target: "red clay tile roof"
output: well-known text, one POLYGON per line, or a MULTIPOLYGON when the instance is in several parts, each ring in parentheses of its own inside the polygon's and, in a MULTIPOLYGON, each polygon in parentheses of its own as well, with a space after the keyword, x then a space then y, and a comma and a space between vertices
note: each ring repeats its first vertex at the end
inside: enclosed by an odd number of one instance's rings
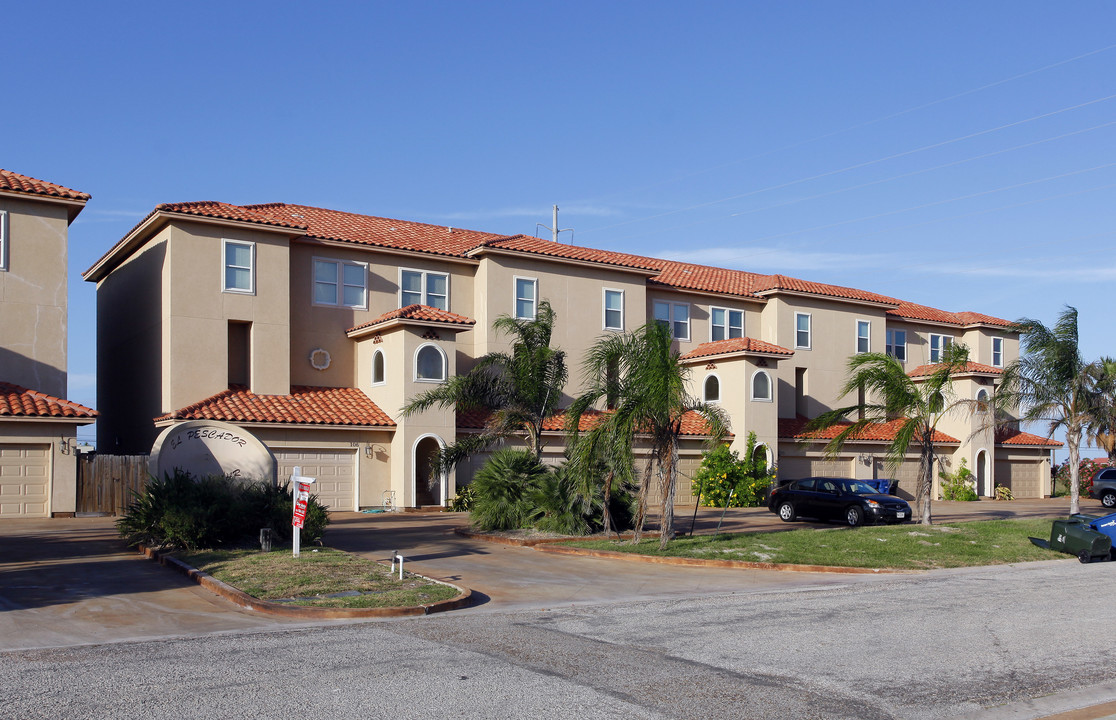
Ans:
POLYGON ((0 381, 0 417, 76 418, 93 420, 97 417, 97 412, 80 404, 32 390, 10 383, 0 381))
POLYGON ((703 357, 733 353, 748 353, 775 354, 789 356, 793 355, 794 351, 769 343, 746 337, 703 343, 699 345, 691 351, 681 356, 682 361, 703 357))
MULTIPOLYGON (((1062 442, 1021 431, 1007 428, 1003 428, 996 431, 995 436, 995 444, 1058 447, 1064 446, 1062 442)), ((1107 457, 1102 461, 1107 463, 1107 457)))
POLYGON ((963 326, 975 324, 988 324, 1008 328, 1014 324, 1009 321, 974 312, 965 312, 953 313, 926 306, 904 301, 900 301, 899 307, 887 311, 888 315, 905 319, 920 320, 963 326))
POLYGON ((306 386, 292 386, 290 395, 256 395, 243 386, 235 386, 199 402, 158 418, 155 420, 220 420, 225 422, 304 424, 318 425, 395 427, 393 420, 359 389, 306 386))
MULTIPOLYGON (((682 436, 704 437, 709 435, 709 429, 706 420, 698 412, 690 411, 685 414, 682 419, 682 436)), ((481 429, 485 427, 489 412, 485 410, 473 410, 457 413, 455 426, 459 429, 481 429)), ((590 410, 582 415, 579 421, 579 431, 584 432, 593 428, 608 412, 604 411, 590 410)), ((544 421, 543 426, 544 431, 561 432, 565 430, 566 417, 564 411, 552 415, 544 421)), ((727 437, 734 437, 730 432, 727 437)))
MULTIPOLYGON (((779 419, 778 423, 779 437, 785 439, 808 440, 831 440, 853 423, 847 422, 838 424, 821 431, 807 431, 808 419, 800 416, 793 419, 779 419)), ((890 442, 894 439, 905 420, 901 418, 883 423, 873 423, 849 439, 851 440, 890 442)), ((932 437, 935 443, 959 443, 960 441, 942 432, 935 430, 932 437)))
MULTIPOLYGON (((1002 374, 1002 369, 970 361, 968 361, 963 368, 954 374, 984 373, 987 374, 1002 374)), ((943 365, 939 364, 927 364, 915 368, 906 373, 911 377, 923 377, 931 375, 943 365)))
POLYGON ((73 200, 87 201, 92 197, 88 194, 59 185, 6 170, 0 169, 0 191, 14 192, 55 197, 73 200))
POLYGON ((274 217, 268 213, 256 210, 251 206, 238 206, 226 203, 213 201, 199 201, 195 202, 169 203, 157 205, 155 211, 159 211, 246 222, 303 230, 307 228, 305 223, 296 222, 280 217, 274 217))
POLYGON ((755 297, 754 288, 758 275, 742 271, 726 269, 680 262, 658 260, 660 274, 648 280, 649 285, 688 290, 693 290, 745 297, 755 297))
POLYGON ((482 247, 475 248, 474 254, 482 253, 487 248, 501 249, 560 258, 648 270, 659 270, 666 261, 652 259, 634 255, 565 244, 523 235, 517 235, 485 243, 482 247))
POLYGON ((395 319, 424 321, 458 325, 475 325, 476 321, 467 317, 447 311, 420 304, 412 304, 383 314, 370 321, 349 329, 345 332, 350 333, 382 324, 395 319))
POLYGON ((892 305, 898 305, 900 301, 890 297, 874 293, 846 287, 806 281, 782 275, 758 276, 753 292, 760 293, 769 293, 781 290, 798 292, 892 305))

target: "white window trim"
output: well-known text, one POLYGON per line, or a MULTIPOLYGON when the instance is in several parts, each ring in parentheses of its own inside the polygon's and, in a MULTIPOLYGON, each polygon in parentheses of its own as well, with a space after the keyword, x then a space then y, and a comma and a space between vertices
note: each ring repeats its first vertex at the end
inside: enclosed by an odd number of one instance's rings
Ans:
POLYGON ((255 278, 256 262, 256 242, 227 239, 222 239, 220 265, 222 292, 246 295, 254 295, 256 290, 255 278), (249 280, 249 289, 231 288, 226 285, 227 278, 226 271, 230 266, 226 263, 227 253, 227 248, 229 244, 246 246, 250 249, 249 280))
POLYGON ((609 288, 602 288, 602 329, 612 331, 623 331, 625 326, 625 291, 621 289, 609 288), (607 302, 608 292, 619 293, 620 297, 620 323, 618 327, 612 327, 608 325, 607 318, 608 311, 607 302))
POLYGON ((425 383, 438 384, 446 382, 448 378, 448 357, 441 347, 432 342, 426 342, 415 349, 413 360, 413 381, 419 383, 425 383), (418 373, 418 359, 421 352, 425 347, 432 347, 439 353, 442 359, 443 377, 439 379, 419 378, 418 373))
POLYGON ((734 309, 722 306, 711 306, 709 314, 709 342, 715 342, 713 335, 714 327, 713 315, 715 310, 722 310, 725 314, 725 339, 732 339, 730 334, 732 326, 731 319, 731 313, 740 313, 741 317, 741 322, 740 327, 741 333, 741 337, 745 337, 745 314, 743 310, 734 309))
POLYGON ((313 256, 311 267, 311 300, 313 306, 346 308, 368 310, 368 263, 356 261, 341 260, 334 258, 313 256), (336 302, 331 303, 317 301, 315 291, 317 280, 315 271, 317 262, 330 263, 334 265, 336 273, 336 302), (360 267, 362 271, 362 303, 358 305, 349 305, 344 303, 344 266, 360 267))
POLYGON ((750 399, 754 402, 773 402, 774 394, 774 383, 771 376, 767 371, 761 369, 753 372, 749 379, 749 393, 750 399), (768 384, 769 397, 765 398, 755 396, 755 377, 761 374, 767 376, 768 384))
POLYGON ((933 333, 929 333, 928 342, 928 363, 933 364, 942 362, 941 354, 943 354, 947 348, 953 344, 954 340, 953 336, 933 333), (936 359, 933 358, 933 337, 943 338, 939 348, 939 357, 936 359))
POLYGON ((654 300, 652 303, 652 319, 655 320, 654 313, 654 304, 659 303, 667 305, 669 309, 668 316, 669 325, 673 339, 676 340, 689 342, 691 338, 692 332, 691 324, 692 320, 689 303, 678 303, 666 300, 654 300), (675 316, 675 309, 679 307, 686 307, 686 335, 683 337, 674 334, 675 316))
MULTIPOLYGON (((382 349, 376 349, 372 355, 370 367, 370 386, 381 386, 386 384, 386 356, 382 349), (384 376, 382 380, 378 381, 375 380, 375 361, 377 356, 381 356, 384 369, 384 376)), ((417 355, 416 357, 416 375, 417 373, 417 355)))
POLYGON ((872 325, 870 320, 862 319, 857 319, 855 325, 854 350, 854 354, 861 354, 871 352, 871 347, 872 325), (867 350, 861 351, 859 347, 860 334, 859 333, 860 327, 862 323, 866 325, 868 330, 867 338, 867 350))
POLYGON ((720 404, 724 398, 723 385, 718 373, 712 372, 706 375, 702 382, 702 394, 701 392, 702 401, 708 404, 720 404), (706 390, 707 384, 710 378, 716 378, 718 385, 718 398, 715 400, 708 400, 706 396, 706 390))
POLYGON ((1003 338, 999 337, 993 337, 991 340, 991 354, 992 366, 1000 368, 1004 366, 1004 345, 1003 338), (997 342, 999 345, 999 362, 996 361, 996 348, 997 342))
POLYGON ((422 280, 420 292, 421 296, 419 304, 430 306, 428 302, 428 277, 431 275, 438 275, 446 278, 446 289, 445 296, 446 312, 451 306, 451 296, 450 277, 449 273, 438 271, 425 270, 417 268, 401 267, 398 269, 397 280, 398 291, 397 298, 397 307, 405 307, 402 301, 403 288, 402 279, 402 275, 406 272, 420 273, 422 280))
POLYGON ((5 210, 0 210, 0 271, 6 271, 10 268, 8 262, 9 256, 9 213, 5 210))
POLYGON ((525 276, 513 276, 512 291, 513 295, 512 310, 512 314, 515 319, 529 320, 533 320, 537 318, 539 299, 539 283, 537 278, 525 276), (518 304, 520 299, 518 293, 519 281, 528 281, 533 287, 532 309, 530 316, 520 316, 518 312, 518 304))
MULTIPOLYGON (((893 339, 896 333, 903 333, 903 342, 901 346, 903 349, 903 358, 900 359, 893 354, 888 353, 902 364, 906 363, 908 357, 907 346, 907 331, 898 329, 888 329, 885 333, 891 333, 893 339)), ((893 343, 887 343, 886 334, 885 336, 885 345, 889 346, 893 349, 900 346, 893 343)))
POLYGON ((795 312, 794 317, 794 325, 793 329, 795 336, 795 349, 812 349, 812 313, 795 312), (801 346, 798 341, 798 317, 805 317, 808 319, 806 332, 807 336, 807 344, 801 346))

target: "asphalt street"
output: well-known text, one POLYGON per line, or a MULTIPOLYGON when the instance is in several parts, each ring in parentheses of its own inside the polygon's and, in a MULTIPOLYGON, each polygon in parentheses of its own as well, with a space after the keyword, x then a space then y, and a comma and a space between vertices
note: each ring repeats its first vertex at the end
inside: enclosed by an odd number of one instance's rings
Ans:
MULTIPOLYGON (((1020 701, 1116 680, 1110 622, 1116 590, 1116 564, 1058 561, 862 579, 856 576, 822 585, 762 585, 725 594, 636 601, 582 603, 506 611, 490 608, 420 618, 317 627, 250 629, 195 637, 0 653, 1 718, 325 718, 945 718, 974 713, 996 717, 1039 717, 1009 713, 1020 701)), ((683 589, 688 581, 683 567, 675 579, 683 589)))

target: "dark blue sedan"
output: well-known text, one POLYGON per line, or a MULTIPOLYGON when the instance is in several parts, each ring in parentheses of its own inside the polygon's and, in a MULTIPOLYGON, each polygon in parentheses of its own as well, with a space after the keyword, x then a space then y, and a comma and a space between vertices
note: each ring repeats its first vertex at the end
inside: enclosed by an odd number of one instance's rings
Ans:
POLYGON ((899 497, 883 494, 863 481, 845 478, 813 477, 794 481, 780 486, 771 492, 768 503, 768 508, 786 522, 791 522, 802 516, 825 520, 836 520, 855 527, 865 523, 894 523, 910 521, 912 516, 910 505, 899 497))

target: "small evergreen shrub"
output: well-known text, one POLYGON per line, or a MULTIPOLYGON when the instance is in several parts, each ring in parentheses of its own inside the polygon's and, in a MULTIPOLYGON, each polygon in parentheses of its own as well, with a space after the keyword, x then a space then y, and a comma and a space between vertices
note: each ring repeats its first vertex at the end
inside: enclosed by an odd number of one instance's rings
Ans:
POLYGON ((468 512, 472 510, 475 499, 475 493, 471 483, 470 485, 458 486, 456 495, 451 501, 450 506, 450 510, 454 512, 468 512))
POLYGON ((476 528, 486 531, 499 531, 527 527, 533 514, 528 498, 535 485, 550 472, 527 451, 508 448, 503 448, 494 452, 487 462, 477 471, 470 485, 473 489, 474 499, 471 520, 476 528))
POLYGON ((973 501, 980 500, 975 488, 975 478, 972 472, 967 467, 966 459, 962 457, 957 472, 951 473, 944 470, 940 471, 939 476, 941 480, 940 487, 943 500, 966 501, 973 501))

